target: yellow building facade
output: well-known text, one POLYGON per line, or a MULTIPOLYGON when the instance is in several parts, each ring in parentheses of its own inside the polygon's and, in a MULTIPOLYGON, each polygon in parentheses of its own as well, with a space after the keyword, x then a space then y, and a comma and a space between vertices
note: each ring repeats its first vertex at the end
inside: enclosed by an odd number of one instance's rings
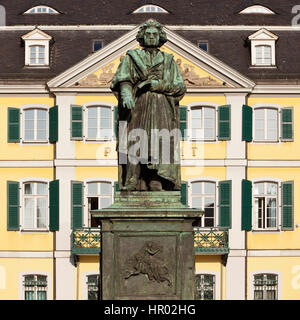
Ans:
MULTIPOLYGON (((300 186, 300 131, 297 125, 300 113, 300 95, 294 87, 273 85, 263 86, 254 82, 171 31, 167 29, 168 41, 162 50, 174 55, 187 84, 187 92, 181 102, 181 122, 186 134, 181 149, 182 201, 190 206, 204 209, 205 215, 195 229, 195 263, 198 298, 222 300, 241 299, 298 299, 300 295, 300 202, 297 196, 300 186), (193 81, 199 85, 189 85, 193 81)), ((130 49, 137 47, 135 28, 101 50, 94 53, 42 86, 30 84, 21 86, 3 85, 0 89, 0 106, 2 113, 0 120, 0 206, 1 210, 0 237, 0 299, 58 299, 83 300, 96 298, 99 273, 99 255, 101 251, 98 221, 92 217, 91 210, 104 208, 112 203, 118 177, 116 143, 114 132, 116 99, 109 88, 109 76, 114 73, 121 57, 130 49)))

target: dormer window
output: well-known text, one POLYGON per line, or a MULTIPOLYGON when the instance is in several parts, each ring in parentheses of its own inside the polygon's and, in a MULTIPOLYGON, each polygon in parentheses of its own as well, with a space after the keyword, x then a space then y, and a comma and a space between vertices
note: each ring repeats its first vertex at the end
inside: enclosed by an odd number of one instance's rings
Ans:
POLYGON ((25 43, 25 65, 28 66, 49 66, 49 43, 52 37, 42 31, 38 29, 34 29, 34 30, 23 36, 22 37, 25 43))
POLYGON ((248 7, 241 11, 240 14, 274 14, 276 13, 266 7, 259 5, 254 5, 249 7, 248 7))
POLYGON ((251 66, 263 67, 274 66, 276 65, 275 58, 275 43, 278 38, 277 36, 265 29, 261 29, 247 38, 251 41, 251 66))
POLYGON ((26 14, 59 14, 59 12, 52 8, 47 6, 36 6, 30 9, 23 13, 26 14))
POLYGON ((169 13, 166 10, 158 6, 154 5, 145 5, 135 10, 133 13, 169 13))

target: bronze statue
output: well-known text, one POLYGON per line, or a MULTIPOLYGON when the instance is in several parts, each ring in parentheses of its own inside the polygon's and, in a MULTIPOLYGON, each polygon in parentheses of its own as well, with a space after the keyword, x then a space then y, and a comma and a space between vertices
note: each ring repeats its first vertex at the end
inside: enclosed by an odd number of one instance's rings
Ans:
MULTIPOLYGON (((161 24, 153 20, 147 20, 140 28, 136 37, 142 48, 128 51, 120 63, 112 82, 111 89, 118 99, 118 120, 127 122, 126 139, 136 129, 143 129, 148 139, 140 139, 140 149, 137 155, 138 161, 131 161, 129 154, 125 154, 127 160, 125 164, 120 160, 124 155, 119 150, 119 181, 120 189, 129 191, 140 190, 150 190, 154 191, 167 190, 180 190, 181 185, 180 168, 180 160, 176 161, 180 152, 180 142, 176 133, 173 137, 172 132, 179 132, 179 102, 187 90, 177 65, 172 55, 158 49, 168 40, 161 24), (162 160, 162 145, 163 136, 159 139, 152 139, 159 132, 171 133, 169 153, 171 159, 168 163, 162 160), (153 156, 153 150, 159 151, 157 155, 153 156)), ((127 152, 134 145, 134 141, 128 139, 127 152)))

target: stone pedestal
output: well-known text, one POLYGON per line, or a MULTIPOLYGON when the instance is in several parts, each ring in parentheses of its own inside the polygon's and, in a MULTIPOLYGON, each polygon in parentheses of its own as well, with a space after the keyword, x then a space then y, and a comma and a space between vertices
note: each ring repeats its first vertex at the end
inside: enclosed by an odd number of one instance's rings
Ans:
POLYGON ((107 300, 134 299, 178 299, 182 300, 195 298, 195 271, 193 222, 201 217, 202 211, 188 208, 180 203, 180 192, 171 192, 117 192, 115 199, 115 203, 110 207, 97 212, 92 212, 94 216, 101 218, 101 257, 102 299, 107 300))

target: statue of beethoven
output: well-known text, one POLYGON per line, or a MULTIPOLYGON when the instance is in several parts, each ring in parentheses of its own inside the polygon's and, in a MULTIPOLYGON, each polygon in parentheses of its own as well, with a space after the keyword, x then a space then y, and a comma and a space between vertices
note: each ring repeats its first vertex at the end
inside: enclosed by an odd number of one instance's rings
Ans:
MULTIPOLYGON (((155 191, 164 190, 181 190, 180 162, 175 159, 180 157, 180 141, 171 135, 169 148, 170 158, 169 164, 162 160, 162 139, 153 139, 155 133, 163 129, 167 132, 179 132, 179 102, 186 91, 185 85, 173 56, 158 49, 168 40, 161 24, 153 20, 149 20, 140 27, 136 38, 142 49, 129 50, 121 61, 116 72, 111 85, 111 89, 118 99, 118 121, 127 121, 127 136, 135 129, 143 129, 147 134, 148 139, 140 139, 140 156, 139 161, 130 161, 126 153, 127 160, 125 164, 120 163, 120 157, 124 156, 119 153, 119 185, 121 190, 133 191, 138 190, 142 191, 147 190, 155 191), (153 156, 153 150, 160 151, 153 156), (142 150, 146 150, 146 154, 142 150)), ((127 151, 135 143, 128 138, 127 151)))

